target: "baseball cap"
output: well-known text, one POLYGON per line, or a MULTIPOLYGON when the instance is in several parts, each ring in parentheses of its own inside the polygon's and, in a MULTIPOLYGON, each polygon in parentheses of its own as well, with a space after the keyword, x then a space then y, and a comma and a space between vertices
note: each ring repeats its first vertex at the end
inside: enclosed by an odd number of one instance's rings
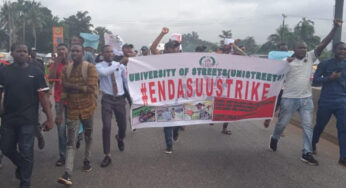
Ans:
POLYGON ((143 46, 142 45, 141 50, 148 50, 149 48, 147 46, 143 46))

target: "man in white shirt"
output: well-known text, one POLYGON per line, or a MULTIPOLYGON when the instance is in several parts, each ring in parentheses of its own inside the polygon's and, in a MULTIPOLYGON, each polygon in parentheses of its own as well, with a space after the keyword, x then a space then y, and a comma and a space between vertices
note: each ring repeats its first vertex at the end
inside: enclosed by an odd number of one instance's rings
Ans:
POLYGON ((126 130, 126 121, 125 96, 124 98, 125 93, 129 91, 128 86, 126 75, 126 67, 118 62, 113 61, 114 56, 113 49, 110 45, 103 46, 102 54, 105 60, 95 65, 99 74, 100 84, 100 89, 103 93, 101 101, 101 108, 103 127, 102 133, 103 139, 103 148, 105 157, 101 164, 101 167, 107 167, 111 163, 110 146, 111 123, 112 117, 112 112, 115 115, 118 127, 118 133, 115 137, 117 141, 119 150, 122 151, 124 150, 124 144, 123 140, 125 136, 126 130))
POLYGON ((342 23, 342 20, 334 20, 334 27, 328 35, 314 50, 307 52, 307 46, 305 42, 298 42, 295 44, 293 56, 288 59, 290 69, 286 76, 284 87, 285 88, 283 94, 280 106, 280 110, 279 119, 275 127, 270 143, 270 148, 273 152, 277 150, 277 144, 280 137, 285 128, 290 121, 294 114, 298 111, 301 119, 303 132, 303 147, 301 160, 310 165, 318 165, 318 162, 312 157, 312 143, 313 127, 312 123, 314 106, 313 103, 312 96, 310 79, 312 72, 312 66, 314 61, 318 58, 325 47, 327 46, 342 23))

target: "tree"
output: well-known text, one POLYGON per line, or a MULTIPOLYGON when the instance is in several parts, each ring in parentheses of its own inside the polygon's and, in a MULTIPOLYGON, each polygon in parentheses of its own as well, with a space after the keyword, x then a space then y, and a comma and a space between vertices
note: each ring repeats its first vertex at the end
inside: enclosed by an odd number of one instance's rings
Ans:
POLYGON ((91 33, 91 32, 90 28, 93 27, 93 24, 91 24, 91 18, 88 14, 88 11, 83 11, 85 12, 79 11, 76 14, 76 15, 69 16, 68 18, 64 18, 64 31, 66 31, 68 41, 71 37, 75 36, 79 36, 79 34, 83 32, 87 33, 91 33))
POLYGON ((245 39, 241 41, 241 45, 245 46, 246 50, 246 53, 250 55, 251 54, 252 54, 256 53, 259 47, 258 46, 256 43, 255 39, 253 38, 255 37, 249 37, 245 38, 245 39))
POLYGON ((196 47, 199 46, 203 46, 207 47, 207 49, 211 50, 215 50, 217 47, 217 45, 211 42, 206 41, 199 39, 199 36, 197 32, 193 31, 191 33, 183 34, 182 37, 182 43, 183 51, 186 52, 194 52, 196 47))
POLYGON ((17 42, 18 38, 17 31, 18 31, 18 27, 16 27, 15 21, 18 21, 19 19, 19 12, 17 11, 17 7, 16 3, 12 3, 7 1, 6 0, 1 8, 0 15, 0 20, 1 28, 5 30, 7 33, 9 39, 8 44, 9 45, 8 50, 13 43, 17 42))
POLYGON ((34 38, 34 45, 33 45, 36 49, 37 43, 37 29, 42 29, 45 23, 42 9, 41 10, 41 5, 39 2, 31 1, 33 2, 28 2, 27 5, 28 6, 26 18, 28 26, 30 26, 32 30, 32 35, 34 38))
POLYGON ((220 41, 220 45, 223 46, 224 44, 224 40, 227 38, 232 38, 232 34, 231 30, 222 30, 222 32, 219 36, 219 38, 223 39, 220 41))
POLYGON ((110 34, 111 34, 113 33, 104 27, 96 27, 93 32, 94 33, 98 35, 99 35, 100 39, 99 45, 98 47, 98 51, 101 51, 103 46, 105 45, 104 36, 105 33, 110 34))
POLYGON ((320 42, 320 37, 314 35, 315 32, 314 27, 314 22, 305 18, 301 18, 303 19, 295 26, 294 31, 295 36, 297 40, 306 42, 308 47, 308 49, 312 49, 316 47, 320 42))
POLYGON ((278 43, 279 44, 283 42, 287 44, 289 48, 290 49, 294 49, 294 43, 297 41, 303 41, 307 43, 308 49, 312 49, 316 47, 320 42, 320 37, 314 35, 315 32, 314 27, 314 23, 313 21, 302 18, 294 28, 294 29, 293 33, 291 30, 287 25, 281 26, 276 30, 276 33, 269 35, 266 43, 261 46, 259 50, 260 53, 268 53, 269 51, 276 50, 277 50, 278 43))

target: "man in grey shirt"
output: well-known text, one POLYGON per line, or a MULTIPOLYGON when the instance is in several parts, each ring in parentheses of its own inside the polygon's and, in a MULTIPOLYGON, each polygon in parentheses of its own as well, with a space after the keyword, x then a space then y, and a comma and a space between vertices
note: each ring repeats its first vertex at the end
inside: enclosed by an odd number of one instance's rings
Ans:
POLYGON ((280 110, 279 119, 275 127, 270 143, 270 148, 272 151, 276 151, 278 141, 282 133, 294 114, 298 111, 301 119, 303 132, 303 147, 301 160, 310 165, 318 165, 318 162, 312 157, 312 143, 313 127, 312 123, 314 106, 313 104, 310 80, 313 62, 318 58, 323 50, 329 43, 331 41, 337 30, 342 24, 342 20, 335 20, 333 29, 331 31, 328 35, 314 50, 307 52, 307 46, 305 42, 296 42, 293 56, 287 59, 290 69, 286 76, 286 79, 284 85, 284 90, 280 106, 280 110))

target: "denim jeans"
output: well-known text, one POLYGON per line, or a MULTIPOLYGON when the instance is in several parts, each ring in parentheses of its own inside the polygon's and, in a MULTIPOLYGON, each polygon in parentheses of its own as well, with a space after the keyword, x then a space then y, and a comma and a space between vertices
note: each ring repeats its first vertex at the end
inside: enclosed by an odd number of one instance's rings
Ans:
POLYGON ((67 119, 67 135, 66 154, 65 171, 72 175, 74 161, 74 157, 76 148, 76 142, 81 121, 83 126, 84 131, 85 143, 85 149, 84 160, 89 160, 92 141, 93 123, 93 115, 89 118, 84 120, 77 119, 79 120, 71 120, 67 119))
MULTIPOLYGON (((62 117, 62 121, 60 125, 57 125, 58 140, 59 150, 59 154, 60 158, 65 160, 66 154, 66 142, 67 138, 66 133, 66 108, 64 105, 63 110, 62 117)), ((59 103, 56 102, 55 105, 55 109, 57 112, 59 104, 59 103)))
POLYGON ((316 124, 314 128, 313 137, 312 143, 314 144, 318 143, 320 136, 329 121, 332 114, 336 117, 337 121, 336 125, 337 127, 338 138, 340 151, 340 157, 342 158, 346 158, 346 103, 344 102, 331 102, 325 103, 320 101, 318 111, 317 110, 316 124))
POLYGON ((280 106, 280 110, 279 119, 275 127, 272 138, 273 137, 275 139, 279 139, 286 126, 287 126, 294 114, 298 111, 300 115, 301 120, 301 124, 303 131, 303 151, 302 149, 303 154, 309 153, 312 152, 312 145, 313 125, 312 127, 313 111, 314 107, 312 97, 307 97, 309 98, 282 98, 280 106))
POLYGON ((4 155, 10 159, 15 166, 19 169, 20 175, 20 187, 31 186, 31 178, 33 166, 34 141, 36 125, 2 125, 1 132, 2 132, 1 141, 1 148, 4 155), (18 150, 16 149, 18 145, 18 150))
POLYGON ((173 136, 173 134, 178 134, 179 128, 179 126, 175 126, 177 127, 164 127, 163 131, 164 129, 164 132, 165 140, 167 148, 172 148, 173 144, 172 138, 173 136))

